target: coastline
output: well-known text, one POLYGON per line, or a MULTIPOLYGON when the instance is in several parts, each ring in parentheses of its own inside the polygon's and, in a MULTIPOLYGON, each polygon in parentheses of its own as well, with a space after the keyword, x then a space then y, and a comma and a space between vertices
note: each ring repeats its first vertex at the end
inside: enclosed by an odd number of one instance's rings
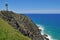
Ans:
POLYGON ((60 28, 60 18, 59 20, 60 15, 58 13, 57 15, 53 14, 49 15, 51 14, 26 14, 27 16, 31 18, 36 25, 38 25, 42 26, 42 27, 44 30, 44 32, 41 32, 46 34, 50 36, 48 37, 52 40, 60 40, 60 30, 59 32, 60 28), (38 19, 37 20, 37 18, 38 18, 38 19))
POLYGON ((45 34, 44 30, 45 30, 43 26, 44 25, 36 24, 38 27, 38 28, 42 30, 41 33, 43 36, 44 34, 48 36, 45 38, 48 38, 50 40, 58 40, 53 38, 52 37, 52 36, 47 33, 45 34))

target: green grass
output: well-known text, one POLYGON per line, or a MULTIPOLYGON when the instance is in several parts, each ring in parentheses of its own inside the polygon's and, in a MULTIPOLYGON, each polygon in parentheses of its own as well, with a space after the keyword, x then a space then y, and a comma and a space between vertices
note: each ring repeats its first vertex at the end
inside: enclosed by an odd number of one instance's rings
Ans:
POLYGON ((10 26, 12 25, 10 25, 2 19, 0 17, 0 40, 32 40, 30 38, 23 35, 23 34, 16 30, 12 27, 10 26))

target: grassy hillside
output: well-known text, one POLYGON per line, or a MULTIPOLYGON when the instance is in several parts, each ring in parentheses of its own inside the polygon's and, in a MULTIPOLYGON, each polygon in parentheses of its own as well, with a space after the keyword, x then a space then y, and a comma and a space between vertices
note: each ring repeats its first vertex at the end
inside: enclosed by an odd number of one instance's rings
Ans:
POLYGON ((14 27, 12 27, 6 22, 0 18, 0 40, 31 40, 31 39, 25 36, 16 30, 12 28, 14 27))

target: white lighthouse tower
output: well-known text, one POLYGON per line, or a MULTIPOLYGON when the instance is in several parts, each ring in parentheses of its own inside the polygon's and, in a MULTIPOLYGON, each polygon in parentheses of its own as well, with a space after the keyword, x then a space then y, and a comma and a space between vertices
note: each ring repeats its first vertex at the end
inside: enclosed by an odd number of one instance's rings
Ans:
POLYGON ((4 10, 8 11, 8 3, 5 3, 5 7, 6 9, 4 10))

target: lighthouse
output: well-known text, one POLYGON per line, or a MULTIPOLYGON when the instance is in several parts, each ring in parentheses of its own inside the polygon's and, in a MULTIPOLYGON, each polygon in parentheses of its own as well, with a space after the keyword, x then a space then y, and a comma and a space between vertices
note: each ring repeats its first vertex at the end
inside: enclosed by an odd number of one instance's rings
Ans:
POLYGON ((6 11, 8 11, 8 3, 5 4, 6 11))

